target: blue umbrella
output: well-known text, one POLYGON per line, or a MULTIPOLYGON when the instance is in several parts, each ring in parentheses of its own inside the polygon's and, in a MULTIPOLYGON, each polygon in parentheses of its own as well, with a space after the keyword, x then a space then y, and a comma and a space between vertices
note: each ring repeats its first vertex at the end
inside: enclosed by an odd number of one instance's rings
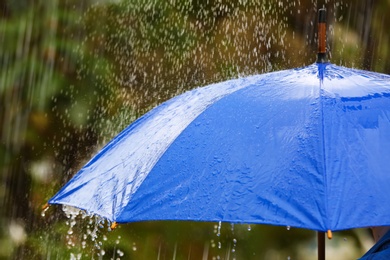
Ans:
POLYGON ((322 60, 323 56, 319 54, 319 62, 306 67, 240 78, 195 89, 171 99, 150 111, 130 125, 111 141, 94 157, 50 200, 49 204, 67 204, 104 217, 113 222, 123 223, 137 221, 164 220, 219 221, 235 223, 250 223, 288 226, 323 231, 335 231, 368 226, 390 225, 390 207, 388 189, 390 182, 390 76, 381 74, 337 66, 322 60))
POLYGON ((232 80, 189 91, 160 105, 133 123, 111 141, 66 184, 49 202, 53 204, 71 205, 120 223, 148 220, 176 220, 221 221, 236 223, 254 223, 290 226, 324 231, 390 224, 390 207, 388 190, 382 188, 390 186, 390 76, 345 68, 326 63, 318 63, 304 68, 282 71, 232 80))

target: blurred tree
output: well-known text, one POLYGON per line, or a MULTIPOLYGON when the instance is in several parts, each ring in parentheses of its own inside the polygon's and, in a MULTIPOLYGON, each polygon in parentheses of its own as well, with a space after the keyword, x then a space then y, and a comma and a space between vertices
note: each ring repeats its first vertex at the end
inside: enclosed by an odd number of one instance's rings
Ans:
POLYGON ((330 30, 330 49, 332 56, 331 61, 337 64, 390 74, 390 54, 389 50, 390 42, 389 36, 385 25, 390 21, 387 13, 390 7, 390 2, 385 0, 377 1, 366 0, 357 2, 349 0, 344 0, 341 5, 337 0, 331 7, 331 11, 330 15, 332 19, 332 26, 330 30))
MULTIPOLYGON (((97 82, 103 81, 96 75, 77 76, 80 57, 79 43, 85 34, 80 22, 88 1, 49 1, 26 1, 7 2, 2 4, 3 15, 0 25, 0 60, 2 68, 0 72, 0 122, 2 126, 0 134, 0 161, 1 177, 0 196, 1 206, 0 221, 1 225, 0 240, 0 257, 9 256, 16 245, 24 243, 33 230, 41 229, 44 225, 40 210, 42 203, 65 181, 69 179, 68 173, 74 173, 71 169, 77 165, 97 139, 93 121, 101 116, 102 100, 117 100, 105 98, 112 93, 97 82), (48 183, 54 184, 48 189, 48 183)), ((15 253, 15 258, 22 258, 36 249, 25 246, 18 249, 15 253)), ((104 57, 89 56, 91 63, 104 63, 104 57)))

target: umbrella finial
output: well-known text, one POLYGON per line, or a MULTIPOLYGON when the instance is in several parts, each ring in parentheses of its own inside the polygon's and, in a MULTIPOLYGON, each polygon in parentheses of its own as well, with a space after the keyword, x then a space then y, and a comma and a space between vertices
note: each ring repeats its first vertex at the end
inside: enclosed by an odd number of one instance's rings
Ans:
POLYGON ((332 239, 333 235, 332 236, 332 231, 331 230, 327 230, 327 235, 328 239, 332 239))
POLYGON ((113 221, 110 227, 112 231, 113 230, 118 226, 118 223, 114 221, 114 223, 113 221))
POLYGON ((322 63, 327 62, 326 51, 326 10, 325 8, 321 8, 320 10, 319 8, 318 25, 318 54, 317 61, 318 63, 322 63))
POLYGON ((49 203, 46 203, 42 206, 42 210, 47 210, 49 207, 49 203))

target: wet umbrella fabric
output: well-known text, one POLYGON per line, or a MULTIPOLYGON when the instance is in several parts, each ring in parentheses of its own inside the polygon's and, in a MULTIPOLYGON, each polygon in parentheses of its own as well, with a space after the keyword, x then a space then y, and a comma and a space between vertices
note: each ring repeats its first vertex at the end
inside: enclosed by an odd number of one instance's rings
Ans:
POLYGON ((388 188, 390 183, 390 76, 382 74, 344 68, 328 63, 317 63, 306 67, 241 78, 207 86, 189 91, 162 104, 140 118, 123 131, 109 143, 88 163, 51 199, 48 203, 71 205, 120 223, 138 221, 165 220, 220 221, 235 223, 253 223, 289 226, 324 231, 390 224, 390 208, 388 188))

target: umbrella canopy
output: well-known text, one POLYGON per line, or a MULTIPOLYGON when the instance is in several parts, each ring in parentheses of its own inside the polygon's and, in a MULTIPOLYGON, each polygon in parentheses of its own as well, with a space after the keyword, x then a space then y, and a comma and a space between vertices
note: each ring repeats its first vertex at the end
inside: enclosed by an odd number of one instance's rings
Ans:
POLYGON ((390 76, 376 73, 346 68, 327 63, 317 63, 303 68, 282 71, 236 79, 192 90, 165 102, 134 122, 111 141, 90 161, 51 199, 48 203, 71 205, 120 223, 137 221, 158 220, 224 221, 235 223, 256 223, 289 226, 323 231, 382 225, 390 225, 390 205, 389 201, 390 171, 390 76))

